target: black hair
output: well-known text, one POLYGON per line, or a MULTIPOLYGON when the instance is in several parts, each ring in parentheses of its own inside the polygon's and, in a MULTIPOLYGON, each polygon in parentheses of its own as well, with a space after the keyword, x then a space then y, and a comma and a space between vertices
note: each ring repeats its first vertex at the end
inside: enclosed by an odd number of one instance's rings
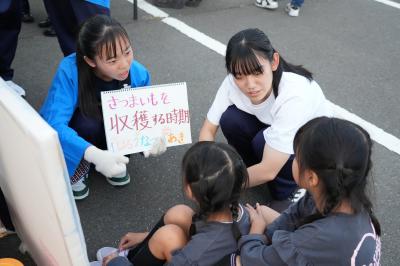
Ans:
POLYGON ((234 235, 237 239, 241 236, 236 223, 239 212, 239 199, 242 191, 247 187, 249 178, 246 166, 242 159, 232 146, 224 143, 220 143, 209 141, 201 141, 193 145, 185 154, 182 163, 183 183, 189 185, 198 204, 198 210, 193 219, 201 219, 205 220, 209 214, 229 208, 231 209, 233 220, 233 229, 234 235))
MULTIPOLYGON (((276 52, 266 34, 259 29, 255 28, 249 28, 241 31, 237 33, 229 40, 226 51, 225 62, 227 71, 235 77, 239 75, 255 75, 263 73, 263 68, 256 56, 260 56, 272 63, 274 53, 276 52)), ((311 82, 313 78, 312 73, 300 65, 294 65, 286 62, 282 56, 280 55, 279 65, 273 73, 272 85, 274 96, 278 97, 278 88, 283 72, 292 72, 304 76, 311 82)))
POLYGON ((121 24, 111 17, 104 15, 95 15, 84 22, 81 26, 78 34, 77 43, 77 50, 76 55, 78 74, 79 108, 83 115, 98 118, 100 115, 95 86, 95 75, 92 67, 88 65, 84 59, 85 56, 93 61, 97 54, 102 59, 104 55, 108 59, 116 56, 117 52, 117 42, 121 42, 121 39, 129 43, 130 44, 129 36, 121 24))
POLYGON ((363 210, 367 211, 370 216, 377 235, 381 234, 380 224, 372 210, 372 204, 366 192, 367 188, 369 172, 372 166, 371 157, 372 142, 368 132, 361 127, 349 121, 336 118, 321 117, 311 120, 299 129, 295 136, 293 145, 296 157, 299 167, 299 176, 301 177, 306 169, 311 170, 316 173, 323 186, 323 210, 305 218, 302 224, 308 223, 330 214, 339 203, 344 199, 348 200, 354 212, 357 213, 363 210))

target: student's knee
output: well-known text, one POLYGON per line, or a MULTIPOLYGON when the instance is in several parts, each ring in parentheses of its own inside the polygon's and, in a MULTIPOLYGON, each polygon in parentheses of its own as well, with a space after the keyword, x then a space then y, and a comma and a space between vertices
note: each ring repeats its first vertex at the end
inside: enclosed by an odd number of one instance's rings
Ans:
POLYGON ((172 224, 177 225, 182 228, 185 232, 189 232, 188 231, 192 222, 192 217, 194 214, 193 210, 189 207, 185 205, 181 204, 180 205, 176 205, 168 210, 165 215, 164 218, 164 222, 167 226, 167 224, 172 224))
POLYGON ((238 115, 236 110, 238 109, 234 106, 229 106, 222 115, 220 119, 220 125, 221 129, 224 133, 225 134, 227 132, 236 132, 240 127, 241 126, 239 121, 240 121, 237 117, 238 115))
POLYGON ((168 224, 156 231, 149 241, 149 248, 152 254, 159 259, 169 261, 172 256, 172 252, 185 246, 187 242, 187 238, 186 234, 183 229, 176 225, 172 224, 168 224))

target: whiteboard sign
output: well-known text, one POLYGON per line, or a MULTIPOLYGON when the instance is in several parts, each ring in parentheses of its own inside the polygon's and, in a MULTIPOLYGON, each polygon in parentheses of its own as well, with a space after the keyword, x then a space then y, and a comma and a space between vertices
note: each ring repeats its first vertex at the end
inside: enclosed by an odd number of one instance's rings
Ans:
POLYGON ((5 196, 13 223, 20 239, 26 246, 36 265, 53 266, 72 266, 76 265, 83 266, 90 265, 87 256, 85 240, 83 234, 78 213, 72 193, 70 182, 57 132, 47 124, 39 114, 21 97, 13 91, 0 77, 0 186, 5 196))
POLYGON ((107 91, 101 92, 101 97, 103 114, 108 150, 125 155, 149 150, 156 137, 165 136, 167 147, 191 143, 191 136, 189 110, 186 83, 175 83, 135 88, 125 87, 121 90, 107 91))

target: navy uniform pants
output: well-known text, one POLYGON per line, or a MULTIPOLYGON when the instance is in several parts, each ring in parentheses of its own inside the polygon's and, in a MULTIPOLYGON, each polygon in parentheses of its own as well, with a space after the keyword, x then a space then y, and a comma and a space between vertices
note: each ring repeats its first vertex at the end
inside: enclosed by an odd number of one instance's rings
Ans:
POLYGON ((93 15, 100 14, 110 15, 110 11, 108 8, 82 0, 44 0, 45 7, 53 27, 57 35, 58 41, 64 56, 66 56, 76 51, 76 37, 80 24, 93 15))
POLYGON ((14 58, 17 46, 18 37, 21 27, 21 11, 20 0, 0 0, 0 76, 5 80, 12 80, 14 72, 12 68, 11 69, 11 64, 14 58))
MULTIPOLYGON (((242 111, 234 105, 230 105, 220 118, 220 126, 223 133, 229 144, 233 146, 241 156, 247 167, 251 166, 258 163, 262 160, 265 143, 265 140, 263 134, 264 130, 270 126, 265 124, 258 120, 255 116, 242 111)), ((292 174, 292 163, 295 156, 291 155, 288 160, 282 168, 275 179, 267 183, 269 189, 272 197, 277 200, 283 200, 289 198, 293 193, 297 187, 292 174)))

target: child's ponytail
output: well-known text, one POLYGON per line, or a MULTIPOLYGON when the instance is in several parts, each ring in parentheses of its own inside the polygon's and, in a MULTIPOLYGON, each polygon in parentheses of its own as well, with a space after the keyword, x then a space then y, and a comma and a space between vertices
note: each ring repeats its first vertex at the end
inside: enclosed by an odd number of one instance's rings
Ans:
MULTIPOLYGON (((184 178, 184 184, 189 185, 195 199, 199 206, 193 219, 196 220, 206 220, 210 214, 227 209, 231 209, 233 220, 236 221, 239 215, 239 200, 242 190, 248 185, 248 174, 247 169, 243 161, 234 149, 229 144, 206 141, 195 143, 186 153, 182 162, 182 174, 184 178)), ((237 227, 235 222, 232 228, 237 227)))
POLYGON ((344 200, 348 201, 355 214, 365 210, 369 215, 374 226, 376 234, 380 235, 381 232, 379 223, 372 211, 372 204, 366 192, 369 174, 372 165, 371 160, 371 156, 372 142, 368 133, 361 127, 351 122, 335 118, 320 117, 310 121, 300 128, 296 134, 294 141, 294 147, 301 177, 306 169, 312 170, 316 174, 323 185, 323 210, 305 218, 298 226, 314 221, 332 213, 337 206, 344 200))

